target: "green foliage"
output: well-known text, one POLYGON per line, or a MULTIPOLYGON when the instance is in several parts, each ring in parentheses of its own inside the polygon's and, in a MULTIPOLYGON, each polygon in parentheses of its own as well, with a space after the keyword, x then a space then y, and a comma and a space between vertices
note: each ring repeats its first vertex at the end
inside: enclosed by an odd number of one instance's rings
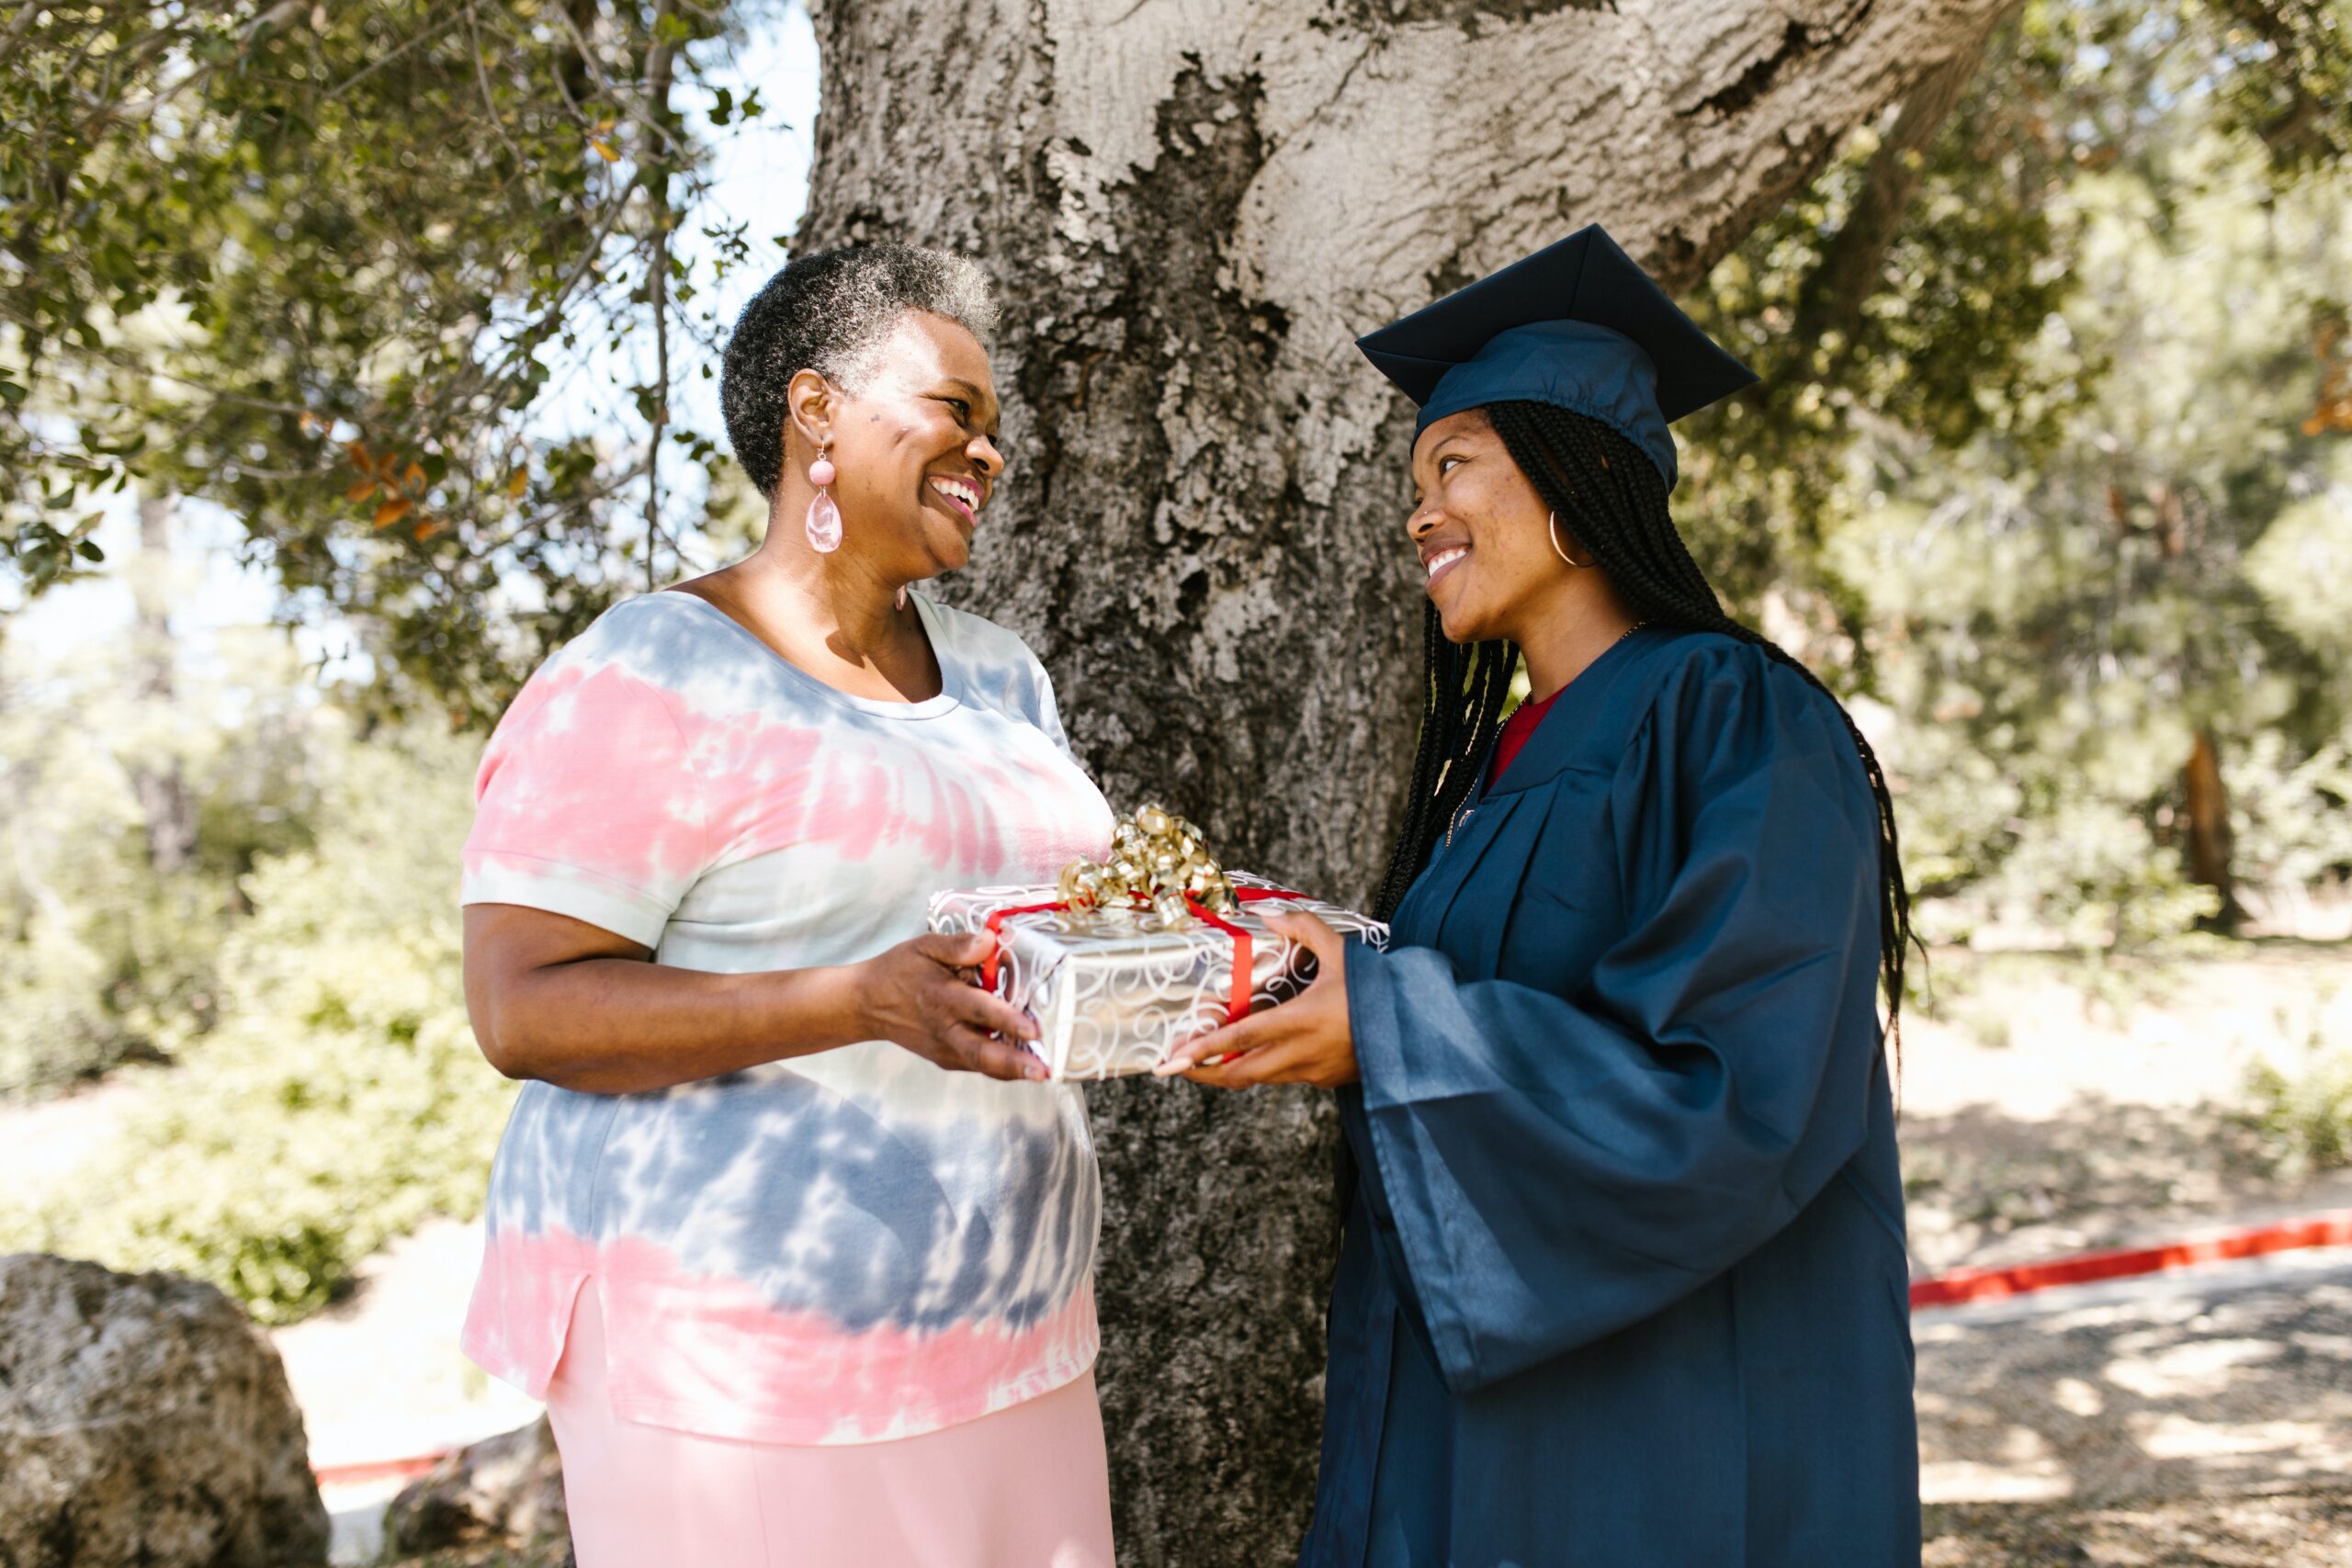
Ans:
POLYGON ((2335 180, 2317 180, 2259 201, 2263 154, 2184 112, 2151 147, 2176 183, 2126 163, 2074 182, 2082 295, 2063 315, 2069 338, 2131 372, 2106 380, 2044 457, 2029 466, 1997 439, 1942 456, 1916 442, 1876 442, 1871 493, 1827 553, 1845 580, 1862 584, 1881 625, 1885 694, 1906 713, 1891 751, 1906 781, 1905 819, 1925 867, 1948 894, 1973 883, 1980 907, 2033 889, 2045 918, 2077 931, 2104 925, 2119 942, 2156 937, 2211 912, 2183 886, 2177 852, 2186 827, 2179 773, 2198 728, 2214 737, 2232 783, 2242 876, 2310 884, 2352 867, 2352 843, 2339 829, 2342 758, 2352 729, 2352 624, 2326 613, 2329 580, 2307 569, 2348 543, 2334 497, 2343 438, 2304 429, 2317 385, 2309 338, 2315 308, 2352 290, 2352 197, 2335 180))
POLYGON ((1922 152, 1889 144, 1894 115, 1851 135, 1822 175, 1752 232, 1687 301, 1697 317, 1760 373, 1756 389, 1685 421, 1684 528, 1726 598, 1754 616, 1770 598, 1847 637, 1836 663, 1855 685, 1868 687, 1867 607, 1824 556, 1822 545, 1850 519, 1858 493, 1853 468, 1855 442, 1878 432, 1906 432, 1950 449, 1991 434, 2009 436, 2028 454, 2046 448, 2101 368, 2052 343, 2046 327, 2071 294, 2072 221, 2062 199, 2072 166, 2048 114, 2072 58, 2041 35, 2038 9, 1997 36, 1973 85, 1922 152), (1874 182, 1910 176, 1917 193, 1894 215, 1860 204, 1874 182), (1870 263, 1849 297, 1822 284, 1831 261, 1850 249, 1870 263))
POLYGON ((94 1075, 125 1060, 170 1058, 206 1032, 219 1012, 220 940, 245 906, 238 880, 262 853, 306 843, 311 798, 311 715, 280 637, 234 637, 222 652, 246 672, 235 687, 186 676, 175 701, 142 692, 135 660, 119 651, 55 661, 16 647, 0 647, 0 789, 11 805, 0 818, 0 1093, 49 1087, 94 1075), (186 865, 160 872, 151 857, 141 783, 168 775, 196 801, 194 841, 186 865))
MULTIPOLYGON (((2254 40, 2245 24, 2195 3, 2151 9, 2096 0, 2035 0, 1993 41, 1985 65, 1941 131, 1906 164, 1896 115, 1858 134, 1813 186, 1758 230, 1700 290, 1700 310, 1765 373, 1763 387, 1684 425, 1692 446, 1679 513, 1709 570, 1749 615, 1852 691, 1894 777, 1923 931, 1950 940, 2011 927, 2087 949, 2165 940, 2219 914, 2221 899, 2187 877, 2182 768, 2200 730, 2219 749, 2244 879, 2299 888, 2351 874, 2342 764, 2352 733, 2352 456, 2327 419, 2326 356, 2352 296, 2352 198, 2335 164, 2308 149, 2289 158, 2245 106, 2295 97, 2330 66, 2254 40), (1900 224, 1879 233, 1872 197, 1907 169, 1917 186, 1900 224), (1858 254, 1872 261, 1862 290, 1841 298, 1823 285, 1858 254)), ((2350 7, 2300 8, 2331 41, 2350 7)))
POLYGON ((2290 1075, 2265 1059, 2249 1070, 2246 1082, 2247 1122, 2256 1130, 2282 1177, 2298 1181, 2317 1171, 2352 1165, 2352 1054, 2338 1053, 2316 1057, 2290 1075))
POLYGON ((476 1052, 463 1015, 455 885, 476 743, 440 728, 389 727, 358 718, 319 688, 279 630, 243 626, 169 641, 172 567, 143 552, 126 566, 143 584, 132 636, 70 653, 0 644, 0 758, 13 807, 0 824, 0 1088, 20 1093, 141 1059, 127 1112, 112 1142, 34 1213, 0 1206, 0 1249, 38 1247, 130 1268, 168 1267, 214 1280, 272 1322, 320 1305, 368 1254, 430 1213, 475 1213, 510 1093, 476 1052), (160 844, 159 825, 184 821, 187 841, 160 844))
POLYGON ((2208 0, 2202 10, 2233 51, 2262 63, 2264 70, 2233 72, 2221 82, 2220 96, 2230 122, 2262 141, 2283 179, 2341 163, 2352 156, 2352 18, 2335 0, 2208 0))
POLYGON ((381 732, 323 748, 311 844, 262 857, 241 886, 254 910, 220 942, 215 967, 223 996, 219 1024, 140 1100, 98 1169, 112 1178, 76 1184, 40 1214, 0 1217, 0 1246, 36 1246, 125 1268, 171 1268, 220 1284, 265 1321, 286 1321, 321 1306, 368 1255, 430 1213, 468 1216, 480 1211, 489 1161, 512 1095, 479 1055, 464 1019, 454 879, 466 823, 471 743, 442 734, 381 732))
POLYGON ((2275 890, 2324 888, 2341 881, 2352 861, 2352 737, 2339 737, 2298 758, 2288 737, 2277 732, 2256 734, 2237 759, 2230 783, 2235 809, 2235 850, 2241 873, 2275 890))
POLYGON ((707 345, 720 329, 704 302, 714 281, 751 254, 746 227, 708 203, 709 126, 737 127, 763 113, 755 93, 690 114, 741 25, 765 5, 626 0, 391 0, 358 6, 88 0, 8 9, 0 86, 0 551, 35 589, 84 570, 96 495, 131 479, 224 502, 285 586, 321 613, 362 612, 378 658, 472 720, 492 715, 542 652, 583 626, 675 532, 656 459, 669 448, 670 483, 719 462, 710 437, 677 423, 671 407, 672 342, 707 345))

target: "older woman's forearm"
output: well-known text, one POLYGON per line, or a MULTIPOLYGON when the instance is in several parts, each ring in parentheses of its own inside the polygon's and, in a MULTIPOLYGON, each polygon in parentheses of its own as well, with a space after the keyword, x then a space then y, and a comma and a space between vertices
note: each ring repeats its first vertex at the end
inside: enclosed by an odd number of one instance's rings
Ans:
POLYGON ((505 1077, 543 1080, 568 1089, 607 1094, 647 1092, 865 1041, 888 1040, 944 1067, 1009 1078, 1040 1077, 1043 1066, 1017 1043, 1035 1035, 1035 1021, 968 980, 989 948, 988 937, 925 934, 853 964, 750 973, 707 972, 652 963, 650 950, 627 938, 561 915, 521 906, 475 904, 465 910, 464 974, 469 1014, 484 1057, 505 1077))
POLYGON ((476 1017, 476 1034, 491 1065, 509 1077, 541 1079, 575 1091, 611 1094, 650 1091, 867 1039, 855 968, 841 966, 738 975, 695 972, 624 957, 596 957, 524 969, 497 977, 476 1017))

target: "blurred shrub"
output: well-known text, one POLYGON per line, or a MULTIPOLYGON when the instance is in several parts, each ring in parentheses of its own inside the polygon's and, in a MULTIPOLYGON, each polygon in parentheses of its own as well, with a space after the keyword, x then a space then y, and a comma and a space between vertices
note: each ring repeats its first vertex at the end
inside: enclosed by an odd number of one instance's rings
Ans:
POLYGON ((2352 1165, 2352 1053, 2334 1052, 2312 1056, 2295 1072, 2286 1072, 2267 1060, 2257 1062, 2248 1072, 2246 1120, 2259 1134, 2276 1168, 2289 1179, 2300 1179, 2316 1171, 2352 1165))
POLYGON ((2053 921, 2067 945, 2077 949, 2130 948, 2185 933, 2221 907, 2216 891, 2188 880, 2177 849, 2158 844, 2143 820, 2095 798, 2061 798, 2021 825, 2008 851, 1984 886, 1995 907, 2034 911, 2053 921))
POLYGON ((2284 737, 2269 731, 2255 737, 2229 775, 2236 860, 2240 875, 2262 889, 2283 890, 2324 886, 2352 875, 2352 734, 2338 737, 2297 761, 2284 737))
POLYGON ((170 1058, 210 1027, 219 1010, 217 967, 223 935, 247 906, 239 880, 260 854, 308 842, 313 750, 334 740, 318 727, 320 703, 278 636, 233 637, 220 651, 240 673, 234 686, 188 678, 169 700, 144 694, 125 656, 85 652, 62 664, 11 646, 0 666, 0 1094, 40 1089, 95 1076, 125 1060, 170 1058), (159 870, 151 852, 139 784, 168 774, 189 800, 192 834, 180 864, 159 870))
POLYGON ((365 1257, 427 1215, 478 1213, 489 1162, 512 1095, 479 1055, 463 1015, 456 886, 458 853, 466 828, 472 739, 404 732, 322 748, 314 764, 322 774, 308 846, 262 857, 239 887, 253 909, 220 942, 216 968, 221 997, 219 1023, 130 1113, 112 1156, 94 1162, 87 1179, 35 1215, 0 1216, 0 1247, 31 1245, 124 1268, 166 1267, 218 1282, 265 1321, 286 1321, 322 1305, 365 1257))

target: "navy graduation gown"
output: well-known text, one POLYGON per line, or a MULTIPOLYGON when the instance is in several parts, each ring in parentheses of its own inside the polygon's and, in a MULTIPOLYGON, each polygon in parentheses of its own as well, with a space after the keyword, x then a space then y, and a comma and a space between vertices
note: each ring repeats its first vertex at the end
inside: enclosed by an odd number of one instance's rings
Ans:
POLYGON ((1346 987, 1363 1080, 1338 1097, 1358 1178, 1330 1311, 1326 1424, 1306 1568, 1884 1568, 1920 1561, 1916 1442, 1901 1185, 1876 1002, 1878 843, 1872 800, 1843 720, 1826 697, 1750 646, 1716 635, 1650 629, 1622 641, 1570 684, 1511 766, 1471 807, 1398 908, 1391 950, 1351 949, 1346 987))

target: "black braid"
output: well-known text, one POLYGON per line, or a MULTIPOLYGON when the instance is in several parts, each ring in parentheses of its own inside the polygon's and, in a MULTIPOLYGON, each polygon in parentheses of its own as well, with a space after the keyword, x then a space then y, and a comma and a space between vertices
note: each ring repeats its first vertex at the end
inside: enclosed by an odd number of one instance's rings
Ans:
MULTIPOLYGON (((1756 646, 1837 701, 1814 673, 1783 649, 1728 615, 1673 525, 1664 477, 1631 440, 1593 419, 1546 404, 1505 401, 1486 411, 1514 460, 1642 622, 1717 632, 1756 646)), ((1387 919, 1430 856, 1453 811, 1470 788, 1490 744, 1517 649, 1500 641, 1461 649, 1444 640, 1433 605, 1428 610, 1429 682, 1409 807, 1375 907, 1387 919)), ((1874 798, 1879 827, 1881 975, 1888 997, 1888 1037, 1897 1042, 1911 924, 1891 795, 1874 752, 1841 702, 1838 705, 1874 798)))
POLYGON ((1388 920, 1428 860, 1441 833, 1470 790, 1497 732, 1520 650, 1506 640, 1459 646, 1446 639, 1434 603, 1425 610, 1425 683, 1423 717, 1405 820, 1374 904, 1375 919, 1388 920))
MULTIPOLYGON (((1374 905, 1375 918, 1387 921, 1428 860, 1435 843, 1472 786, 1500 725, 1501 714, 1520 656, 1516 646, 1501 640, 1458 646, 1446 639, 1434 603, 1425 606, 1425 671, 1423 716, 1405 819, 1374 905)), ((1335 1145, 1335 1191, 1338 1218, 1343 1226, 1357 1187, 1357 1171, 1348 1141, 1341 1137, 1335 1145)))

